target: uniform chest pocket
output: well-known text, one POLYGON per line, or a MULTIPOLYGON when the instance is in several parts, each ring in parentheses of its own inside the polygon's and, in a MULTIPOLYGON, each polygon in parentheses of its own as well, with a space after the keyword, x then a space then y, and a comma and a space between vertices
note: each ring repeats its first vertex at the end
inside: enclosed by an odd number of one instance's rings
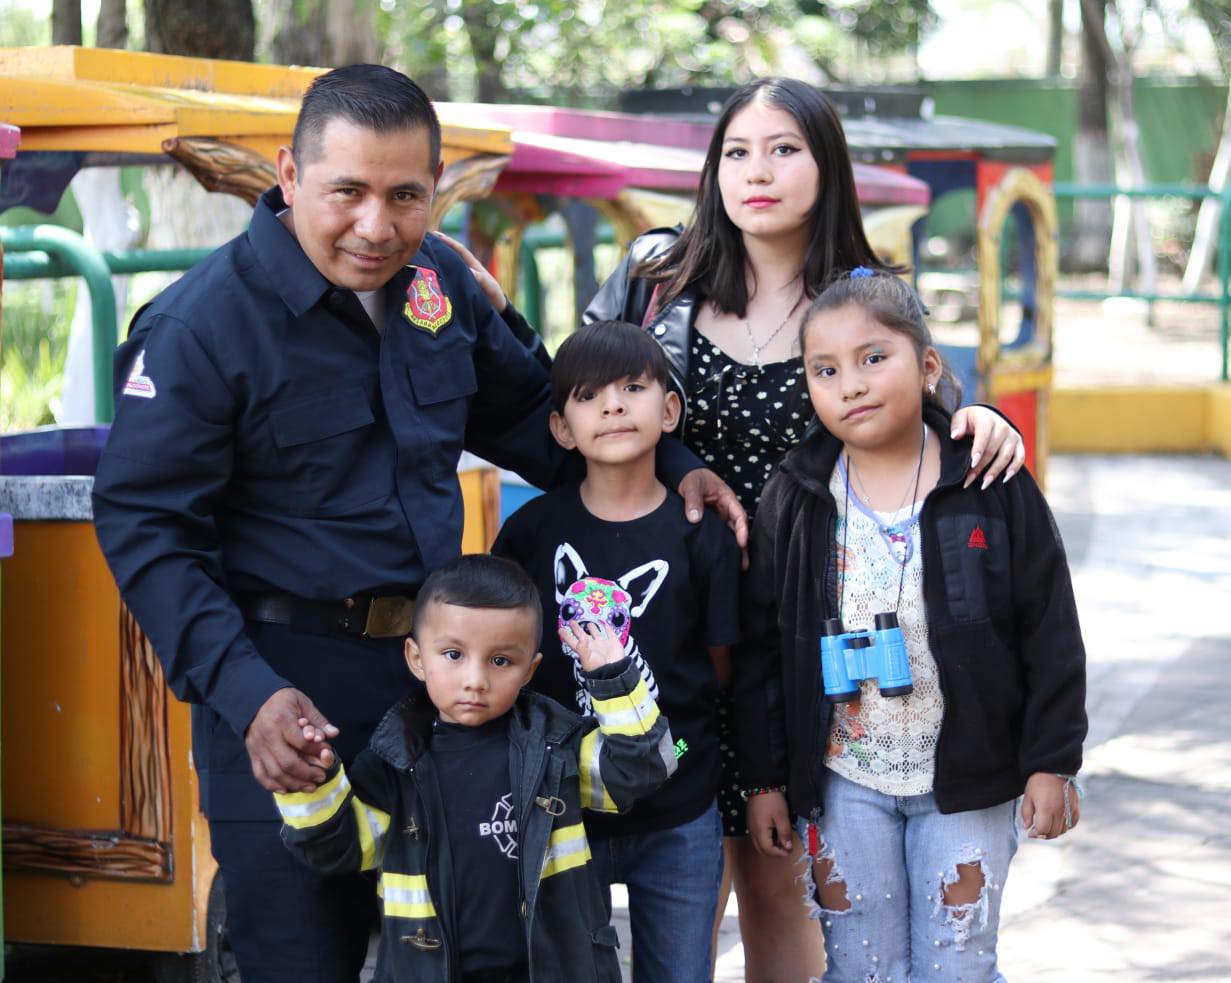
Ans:
POLYGON ((409 370, 411 385, 424 429, 431 446, 431 469, 433 477, 438 480, 454 473, 462 451, 471 395, 477 391, 477 379, 470 349, 440 353, 409 370))
POLYGON ((292 508, 304 514, 327 515, 338 514, 388 494, 393 478, 392 463, 385 461, 383 479, 381 460, 387 457, 373 438, 375 415, 363 387, 355 386, 274 409, 270 414, 270 426, 279 461, 279 488, 271 490, 292 508))
POLYGON ((430 406, 473 395, 477 390, 477 379, 471 354, 469 349, 442 355, 410 369, 409 374, 416 401, 421 406, 430 406))
POLYGON ((275 410, 270 415, 275 443, 280 448, 288 448, 324 440, 374 423, 374 416, 362 387, 352 387, 327 396, 275 410))

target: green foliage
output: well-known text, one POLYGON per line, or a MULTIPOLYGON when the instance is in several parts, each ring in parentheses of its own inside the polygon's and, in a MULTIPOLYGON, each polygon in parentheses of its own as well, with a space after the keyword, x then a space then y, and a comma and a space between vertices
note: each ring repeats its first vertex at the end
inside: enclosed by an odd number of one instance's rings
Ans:
POLYGON ((0 432, 25 429, 53 422, 52 407, 61 391, 70 321, 75 303, 77 287, 75 279, 49 281, 11 282, 4 283, 2 303, 3 346, 0 350, 0 432))
POLYGON ((0 213, 0 226, 12 227, 47 224, 59 225, 79 233, 83 231, 83 220, 75 197, 71 189, 66 188, 54 212, 49 214, 24 206, 20 206, 8 209, 0 213))
POLYGON ((838 28, 865 43, 873 54, 892 54, 918 45, 924 32, 936 24, 937 18, 929 0, 798 0, 802 12, 810 13, 832 21, 838 28))
POLYGON ((36 45, 49 45, 51 41, 51 2, 31 3, 27 0, 0 0, 0 47, 14 47, 36 45))
MULTIPOLYGON (((373 5, 383 60, 423 81, 434 93, 454 99, 507 98, 567 105, 608 106, 618 90, 651 86, 730 85, 779 70, 790 47, 802 50, 824 68, 856 42, 875 55, 910 50, 936 19, 929 0, 359 0, 373 5)), ((258 13, 270 0, 256 0, 258 13)))
POLYGON ((1190 0, 1191 9, 1206 25, 1215 44, 1225 61, 1231 53, 1231 0, 1190 0))

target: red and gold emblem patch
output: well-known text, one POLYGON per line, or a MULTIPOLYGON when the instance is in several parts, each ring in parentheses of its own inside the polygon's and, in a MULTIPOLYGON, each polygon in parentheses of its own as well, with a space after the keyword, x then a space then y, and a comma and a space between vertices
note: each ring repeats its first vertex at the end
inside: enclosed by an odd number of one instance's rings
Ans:
POLYGON ((423 267, 419 267, 407 290, 407 300, 403 309, 403 316, 412 324, 428 332, 434 336, 452 319, 453 311, 451 300, 442 292, 436 271, 423 267))

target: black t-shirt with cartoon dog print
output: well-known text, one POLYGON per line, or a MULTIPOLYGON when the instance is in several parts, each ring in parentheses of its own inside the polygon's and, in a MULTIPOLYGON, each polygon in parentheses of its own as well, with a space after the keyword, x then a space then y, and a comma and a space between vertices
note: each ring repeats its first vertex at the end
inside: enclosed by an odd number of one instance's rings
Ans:
POLYGON ((587 813, 587 827, 594 835, 625 835, 671 828, 697 818, 713 800, 720 782, 717 721, 718 683, 706 646, 734 645, 738 640, 739 552, 733 534, 709 511, 698 525, 687 522, 681 497, 670 490, 661 506, 640 519, 614 523, 595 517, 583 506, 578 485, 567 485, 531 500, 507 520, 492 550, 521 564, 538 586, 543 605, 543 662, 530 685, 582 714, 590 711, 576 660, 560 643, 556 628, 563 603, 570 619, 602 619, 619 635, 627 634, 624 651, 638 664, 650 690, 668 717, 679 769, 663 787, 621 817, 587 813))

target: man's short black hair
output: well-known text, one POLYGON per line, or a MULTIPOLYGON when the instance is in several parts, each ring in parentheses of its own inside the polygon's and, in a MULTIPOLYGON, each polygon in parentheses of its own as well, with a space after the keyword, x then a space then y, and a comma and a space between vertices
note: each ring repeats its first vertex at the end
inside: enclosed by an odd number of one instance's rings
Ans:
POLYGON ((670 376, 668 362, 660 345, 645 331, 636 325, 621 321, 599 321, 581 327, 563 342, 553 359, 551 373, 552 400, 556 410, 562 413, 569 397, 582 391, 593 390, 622 379, 643 377, 658 382, 666 390, 670 390, 670 376))
POLYGON ((434 171, 440 161, 442 137, 440 123, 432 103, 424 91, 403 73, 380 65, 358 64, 335 69, 317 77, 304 95, 292 140, 292 152, 297 165, 301 170, 320 156, 322 136, 328 123, 337 116, 381 134, 420 127, 427 131, 430 143, 431 166, 434 171))
POLYGON ((515 563, 505 558, 484 554, 468 554, 449 561, 429 576, 417 595, 411 632, 416 637, 421 620, 432 604, 440 603, 472 608, 509 610, 520 609, 533 613, 534 649, 537 653, 541 639, 542 611, 538 590, 526 573, 515 563))

